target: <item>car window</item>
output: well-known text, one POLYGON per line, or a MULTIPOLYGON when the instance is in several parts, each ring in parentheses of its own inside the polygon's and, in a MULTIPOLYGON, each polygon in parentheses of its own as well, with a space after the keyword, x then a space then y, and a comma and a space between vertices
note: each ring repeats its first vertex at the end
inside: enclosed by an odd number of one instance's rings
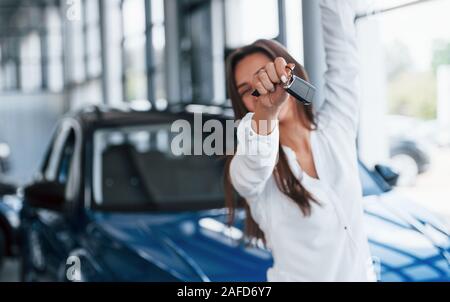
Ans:
POLYGON ((102 209, 139 210, 163 209, 170 210, 188 210, 212 208, 220 208, 224 206, 223 177, 224 159, 216 156, 198 155, 175 156, 171 150, 171 135, 170 124, 96 130, 94 137, 94 171, 93 181, 95 206, 102 209))
POLYGON ((56 179, 59 183, 63 184, 67 183, 70 170, 75 147, 75 134, 73 130, 70 130, 69 134, 66 140, 62 150, 60 158, 56 175, 56 179))
POLYGON ((53 170, 56 168, 50 168, 55 165, 51 162, 55 161, 56 157, 57 149, 61 149, 61 142, 62 138, 61 129, 56 129, 55 133, 54 133, 47 149, 45 157, 43 162, 41 166, 40 172, 43 178, 48 179, 50 179, 52 174, 54 175, 55 172, 52 173, 51 170, 55 171, 53 170))
MULTIPOLYGON (((137 210, 160 209, 173 209, 189 210, 197 208, 218 208, 224 206, 223 177, 223 170, 224 162, 223 158, 211 156, 176 156, 172 154, 170 143, 172 139, 169 124, 165 125, 145 125, 116 128, 99 129, 94 132, 93 187, 94 206, 103 209, 137 210)), ((360 178, 364 196, 382 194, 383 190, 372 173, 361 163, 359 163, 360 178)))
POLYGON ((67 183, 70 167, 72 160, 74 151, 75 141, 75 134, 73 129, 66 127, 61 127, 58 132, 55 139, 46 164, 44 166, 44 176, 47 181, 55 181, 63 184, 67 183))
POLYGON ((45 179, 49 181, 56 181, 57 172, 61 155, 62 150, 67 137, 68 133, 67 129, 62 126, 60 126, 57 130, 52 144, 48 155, 43 167, 43 174, 45 179))

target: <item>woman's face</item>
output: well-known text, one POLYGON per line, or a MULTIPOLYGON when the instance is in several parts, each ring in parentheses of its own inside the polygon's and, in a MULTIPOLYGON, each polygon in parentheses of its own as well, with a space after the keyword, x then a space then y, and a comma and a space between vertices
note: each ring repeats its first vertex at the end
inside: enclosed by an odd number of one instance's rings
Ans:
MULTIPOLYGON (((269 57, 262 53, 255 53, 247 56, 240 60, 236 66, 235 71, 235 80, 239 95, 240 95, 243 102, 248 111, 253 112, 255 111, 255 105, 258 98, 251 95, 254 90, 251 85, 254 74, 256 73, 268 63, 272 61, 269 57)), ((280 111, 279 118, 280 122, 284 119, 289 111, 289 107, 292 106, 292 100, 290 97, 287 103, 286 101, 280 111)))

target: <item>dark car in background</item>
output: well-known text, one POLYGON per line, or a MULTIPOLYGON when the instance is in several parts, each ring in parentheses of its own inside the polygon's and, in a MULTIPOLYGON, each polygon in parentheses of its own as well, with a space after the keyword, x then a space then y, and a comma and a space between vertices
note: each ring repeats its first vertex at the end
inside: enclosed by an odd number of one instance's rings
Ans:
MULTIPOLYGON (((158 112, 154 111, 144 112, 126 111, 104 108, 95 108, 64 117, 58 126, 38 176, 34 182, 24 188, 21 235, 23 243, 21 257, 22 277, 24 281, 52 280, 59 281, 266 281, 266 271, 272 264, 272 254, 261 245, 249 246, 243 239, 244 211, 238 211, 235 226, 227 227, 227 212, 224 206, 222 183, 224 160, 222 156, 190 155, 174 155, 171 147, 175 134, 170 127, 175 120, 184 120, 191 126, 194 120, 194 114, 186 110, 158 112)), ((368 231, 371 249, 381 281, 450 281, 450 243, 449 234, 443 225, 432 215, 403 198, 392 189, 396 177, 389 169, 379 166, 370 171, 360 162, 361 179, 364 191, 365 219, 368 231)), ((219 115, 203 114, 202 124, 216 118, 223 124, 226 117, 219 115)), ((194 124, 189 135, 199 130, 194 124)))
POLYGON ((387 118, 387 126, 389 141, 389 154, 390 158, 389 165, 399 173, 398 185, 405 186, 409 186, 414 185, 417 176, 429 170, 431 163, 431 150, 434 143, 431 136, 432 130, 428 129, 427 122, 412 117, 397 115, 389 115, 387 118))
POLYGON ((421 143, 417 140, 403 137, 390 137, 390 165, 400 174, 399 181, 399 185, 413 185, 418 175, 427 171, 430 166, 430 152, 427 148, 425 143, 421 143))

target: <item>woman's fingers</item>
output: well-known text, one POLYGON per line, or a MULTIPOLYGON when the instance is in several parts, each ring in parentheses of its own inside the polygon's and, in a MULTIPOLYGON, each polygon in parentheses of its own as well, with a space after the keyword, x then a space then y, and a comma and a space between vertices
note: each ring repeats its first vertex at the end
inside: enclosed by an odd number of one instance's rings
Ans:
POLYGON ((253 80, 253 87, 257 90, 260 95, 266 95, 268 92, 262 83, 259 79, 259 77, 255 76, 253 80))
POLYGON ((280 83, 280 82, 285 83, 289 80, 290 70, 294 70, 296 64, 290 63, 288 65, 284 58, 278 56, 274 61, 267 63, 265 67, 255 74, 253 78, 252 86, 258 91, 259 95, 265 95, 276 91, 276 85, 280 83))
POLYGON ((273 88, 269 86, 273 84, 271 83, 267 83, 267 78, 263 75, 262 74, 266 72, 263 69, 253 76, 252 86, 258 91, 260 95, 265 95, 269 93, 272 89, 273 88), (264 80, 265 84, 263 82, 264 80))
POLYGON ((267 74, 272 82, 273 83, 278 84, 280 83, 280 79, 277 74, 276 67, 275 69, 275 65, 273 62, 269 62, 265 67, 267 74))
POLYGON ((280 78, 281 82, 286 83, 288 80, 288 75, 286 70, 287 64, 284 58, 280 57, 277 57, 274 62, 278 77, 280 78))
POLYGON ((259 79, 264 86, 265 89, 270 92, 274 92, 275 91, 275 87, 269 77, 266 71, 265 70, 261 70, 258 74, 259 79))

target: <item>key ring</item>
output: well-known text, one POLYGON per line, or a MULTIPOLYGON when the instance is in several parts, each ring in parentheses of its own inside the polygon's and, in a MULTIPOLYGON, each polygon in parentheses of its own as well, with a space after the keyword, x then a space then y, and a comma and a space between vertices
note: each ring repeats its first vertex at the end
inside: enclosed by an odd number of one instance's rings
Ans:
POLYGON ((286 64, 286 69, 290 70, 289 71, 288 77, 288 81, 283 85, 283 88, 285 88, 289 87, 292 82, 294 77, 292 76, 294 75, 293 72, 296 66, 294 65, 296 64, 288 64, 287 66, 286 64))

